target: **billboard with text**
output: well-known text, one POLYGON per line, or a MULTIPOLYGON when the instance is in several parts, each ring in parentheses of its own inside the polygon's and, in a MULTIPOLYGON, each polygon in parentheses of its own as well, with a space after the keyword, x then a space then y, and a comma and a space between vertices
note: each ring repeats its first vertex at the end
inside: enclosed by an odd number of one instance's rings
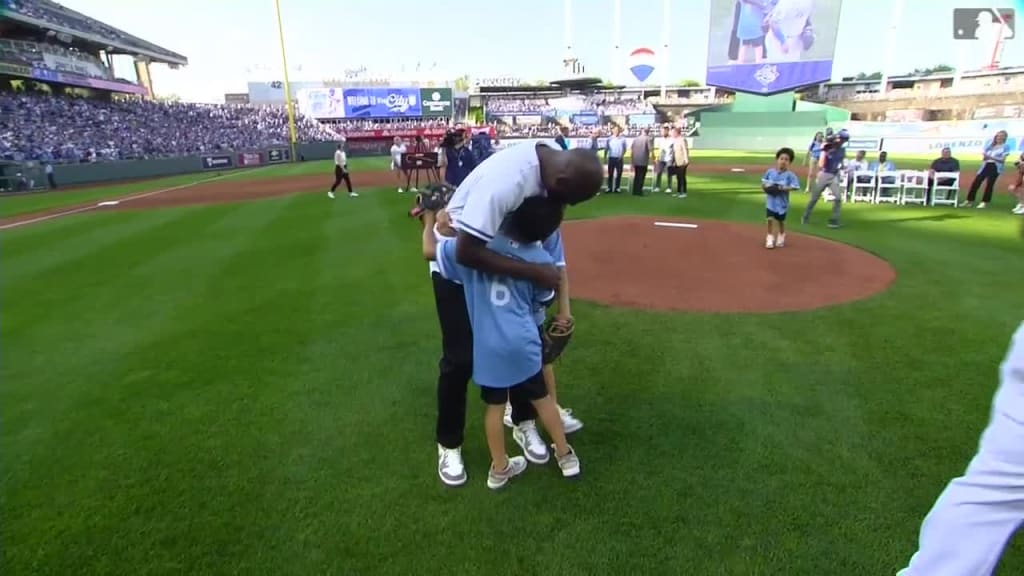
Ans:
POLYGON ((706 84, 735 91, 758 94, 774 94, 830 80, 831 75, 842 0, 711 0, 706 84))
POLYGON ((348 118, 383 118, 406 117, 420 117, 422 113, 419 88, 410 88, 375 87, 371 88, 344 88, 344 115, 348 118))
POLYGON ((453 98, 451 88, 422 88, 419 90, 422 113, 423 117, 451 117, 453 98))

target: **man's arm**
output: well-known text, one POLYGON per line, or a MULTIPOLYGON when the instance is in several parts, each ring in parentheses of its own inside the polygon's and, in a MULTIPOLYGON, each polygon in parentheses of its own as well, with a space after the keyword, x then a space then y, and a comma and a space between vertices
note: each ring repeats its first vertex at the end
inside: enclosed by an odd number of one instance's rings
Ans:
POLYGON ((422 240, 422 251, 424 259, 430 261, 436 260, 436 256, 437 240, 434 233, 435 215, 432 211, 425 211, 421 218, 423 223, 422 240))
POLYGON ((569 281, 567 272, 567 268, 563 266, 559 269, 560 275, 560 280, 557 292, 558 295, 557 310, 555 315, 558 320, 572 319, 569 291, 569 281))
POLYGON ((489 249, 483 240, 467 232, 460 230, 456 240, 456 261, 463 266, 499 276, 508 276, 528 281, 548 289, 558 289, 561 278, 558 270, 555 266, 529 263, 505 256, 489 249))

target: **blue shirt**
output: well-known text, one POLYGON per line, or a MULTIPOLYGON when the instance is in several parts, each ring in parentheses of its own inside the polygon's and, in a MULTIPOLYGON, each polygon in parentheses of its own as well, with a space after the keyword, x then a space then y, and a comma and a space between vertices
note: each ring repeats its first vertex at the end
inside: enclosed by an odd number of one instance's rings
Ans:
MULTIPOLYGON (((447 238, 437 243, 436 260, 442 276, 463 285, 473 336, 473 379, 478 385, 491 388, 509 388, 521 383, 538 373, 542 367, 541 339, 534 316, 535 307, 554 301, 555 291, 541 289, 526 281, 490 275, 458 264, 455 257, 456 239, 447 238)), ((549 264, 553 261, 539 242, 527 245, 519 244, 499 234, 487 244, 489 249, 524 261, 549 264)))
MULTIPOLYGON (((762 179, 762 184, 765 185, 775 184, 790 189, 800 189, 800 183, 796 174, 790 170, 782 171, 773 168, 766 171, 762 179)), ((778 214, 786 214, 791 199, 788 189, 785 193, 774 196, 772 195, 766 195, 766 208, 778 214)))
POLYGON ((869 165, 869 170, 876 172, 885 171, 894 171, 895 167, 894 163, 890 161, 881 162, 877 161, 872 161, 869 165))
POLYGON ((823 143, 816 140, 813 140, 808 149, 808 153, 813 160, 818 160, 822 151, 823 143))
POLYGON ((476 160, 469 146, 462 146, 457 148, 449 148, 445 149, 447 164, 445 171, 445 180, 457 188, 462 182, 476 166, 476 160))
POLYGON ((606 145, 607 151, 608 158, 623 158, 626 148, 626 138, 620 135, 621 136, 614 136, 609 138, 606 145))
MULTIPOLYGON (((565 257, 561 234, 557 229, 553 234, 543 241, 542 247, 548 254, 553 261, 556 267, 565 268, 565 257)), ((538 326, 543 324, 546 318, 546 312, 547 304, 535 306, 534 315, 535 322, 538 326)))
POLYGON ((745 2, 741 2, 739 19, 737 23, 737 30, 736 35, 739 40, 753 40, 765 36, 763 25, 766 14, 764 8, 745 2))
POLYGON ((825 162, 822 170, 823 172, 835 175, 839 172, 845 158, 845 148, 841 147, 835 147, 827 151, 823 149, 823 153, 825 156, 825 162))
POLYGON ((986 144, 984 155, 987 155, 981 167, 978 171, 979 174, 987 163, 993 163, 996 165, 998 174, 1002 174, 1005 167, 1005 161, 1010 152, 1010 148, 1008 144, 1004 143, 1000 145, 996 145, 991 141, 986 144))

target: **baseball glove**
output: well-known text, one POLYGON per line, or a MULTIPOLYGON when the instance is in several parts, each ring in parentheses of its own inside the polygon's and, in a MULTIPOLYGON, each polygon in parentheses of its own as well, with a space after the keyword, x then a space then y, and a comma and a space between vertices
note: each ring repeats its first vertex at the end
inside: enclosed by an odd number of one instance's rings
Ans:
POLYGON ((425 190, 417 194, 415 204, 408 214, 412 217, 418 217, 425 211, 429 211, 436 212, 442 210, 447 204, 455 190, 452 186, 441 183, 435 183, 427 186, 425 190))
POLYGON ((786 191, 776 184, 771 184, 762 188, 768 195, 773 196, 777 196, 782 194, 786 191))
POLYGON ((557 321, 550 319, 544 326, 542 341, 542 358, 543 364, 551 364, 561 356, 572 337, 574 330, 574 323, 572 320, 562 321, 557 321))

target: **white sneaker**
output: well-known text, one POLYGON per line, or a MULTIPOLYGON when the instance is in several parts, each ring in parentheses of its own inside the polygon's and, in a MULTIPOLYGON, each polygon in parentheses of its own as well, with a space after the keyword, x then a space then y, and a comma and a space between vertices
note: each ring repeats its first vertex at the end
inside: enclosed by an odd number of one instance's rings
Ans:
POLYGON ((547 447, 538 432, 535 421, 529 420, 521 423, 513 428, 513 438, 522 449, 526 459, 535 464, 543 464, 547 463, 550 457, 547 447))
POLYGON ((412 193, 417 193, 418 191, 419 190, 415 187, 411 187, 409 191, 412 193))
POLYGON ((768 249, 772 249, 776 246, 775 245, 774 239, 772 235, 768 235, 766 236, 765 247, 768 249))
POLYGON ((496 471, 491 467, 488 474, 487 484, 488 488, 495 490, 499 489, 505 486, 511 479, 520 474, 527 468, 527 460, 520 456, 506 458, 508 462, 506 469, 502 471, 496 471))
POLYGON ((336 198, 335 197, 335 195, 333 191, 328 191, 327 194, 328 197, 332 199, 336 198))
POLYGON ((505 426, 510 428, 514 428, 514 424, 512 418, 512 409, 511 404, 507 402, 505 406, 505 409, 503 418, 503 422, 505 426))
POLYGON ((583 423, 578 419, 572 415, 572 411, 573 410, 559 407, 559 410, 565 434, 570 434, 579 430, 583 427, 583 423))
POLYGON ((1013 214, 1021 215, 1024 214, 1024 204, 1018 204, 1012 211, 1013 214))
POLYGON ((353 191, 349 193, 349 197, 354 198, 359 196, 359 194, 353 191))
POLYGON ((397 190, 399 194, 400 194, 404 193, 404 189, 400 187, 397 190))
POLYGON ((966 201, 962 201, 959 205, 959 207, 967 207, 971 206, 972 203, 970 201, 964 200, 966 201))
MULTIPOLYGON (((564 478, 571 478, 579 475, 581 471, 580 461, 578 457, 570 445, 568 453, 563 456, 556 456, 557 462, 564 478)), ((554 445, 552 445, 551 450, 555 451, 554 445)))
POLYGON ((776 242, 776 246, 777 248, 781 248, 785 246, 785 234, 780 234, 777 239, 776 242))
POLYGON ((452 449, 446 448, 439 444, 438 447, 438 474, 443 483, 449 486, 461 486, 466 482, 467 476, 461 454, 461 448, 456 448, 452 449))
POLYGON ((981 202, 975 207, 978 209, 983 209, 987 207, 987 203, 985 202, 981 202))

